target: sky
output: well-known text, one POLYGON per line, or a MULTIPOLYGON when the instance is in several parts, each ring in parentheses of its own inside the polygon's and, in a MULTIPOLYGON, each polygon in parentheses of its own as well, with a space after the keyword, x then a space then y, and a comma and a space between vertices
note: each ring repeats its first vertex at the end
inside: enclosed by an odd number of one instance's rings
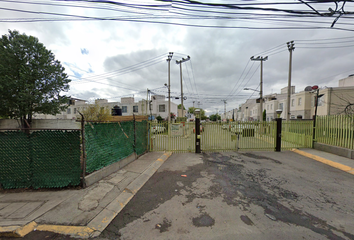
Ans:
POLYGON ((337 87, 338 81, 354 73, 354 21, 350 12, 354 12, 354 3, 348 2, 343 6, 343 1, 336 4, 326 1, 293 1, 287 0, 281 1, 229 1, 225 0, 203 1, 198 5, 185 1, 180 2, 168 1, 97 1, 9 0, 0 2, 0 35, 7 34, 9 29, 37 37, 64 67, 71 81, 69 91, 62 94, 92 102, 96 99, 103 98, 111 102, 121 101, 121 97, 134 97, 136 101, 147 98, 147 88, 153 94, 169 95, 166 85, 168 81, 168 54, 173 52, 170 68, 170 80, 172 101, 180 105, 181 87, 180 66, 182 70, 182 82, 185 108, 194 106, 204 109, 207 115, 224 112, 225 105, 227 111, 236 108, 250 98, 258 98, 259 92, 243 88, 259 90, 260 80, 260 61, 251 61, 251 56, 269 57, 263 64, 263 94, 280 93, 280 89, 288 86, 289 56, 287 42, 293 41, 295 49, 292 53, 292 63, 291 82, 296 88, 296 92, 303 91, 306 86, 337 87), (183 59, 187 60, 180 64, 175 63, 183 59))

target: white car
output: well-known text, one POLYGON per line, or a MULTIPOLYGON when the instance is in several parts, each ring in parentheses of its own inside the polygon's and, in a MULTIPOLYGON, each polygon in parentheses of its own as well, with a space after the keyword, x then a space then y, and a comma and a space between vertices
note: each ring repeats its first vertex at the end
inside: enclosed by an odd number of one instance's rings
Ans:
POLYGON ((166 128, 160 125, 154 125, 156 126, 152 126, 151 129, 151 133, 162 133, 166 131, 166 128))

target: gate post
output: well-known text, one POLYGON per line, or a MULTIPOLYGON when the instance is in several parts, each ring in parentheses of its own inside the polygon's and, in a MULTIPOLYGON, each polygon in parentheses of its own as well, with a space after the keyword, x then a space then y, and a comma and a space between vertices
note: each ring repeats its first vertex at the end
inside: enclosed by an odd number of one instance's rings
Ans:
POLYGON ((276 121, 277 125, 276 132, 276 145, 275 150, 276 152, 280 152, 281 150, 281 139, 282 123, 282 118, 280 118, 280 116, 282 112, 281 108, 276 110, 277 116, 276 121))
POLYGON ((195 112, 195 138, 196 136, 195 145, 196 143, 195 148, 195 153, 201 153, 200 142, 200 136, 201 138, 200 133, 200 109, 195 109, 194 114, 195 112))

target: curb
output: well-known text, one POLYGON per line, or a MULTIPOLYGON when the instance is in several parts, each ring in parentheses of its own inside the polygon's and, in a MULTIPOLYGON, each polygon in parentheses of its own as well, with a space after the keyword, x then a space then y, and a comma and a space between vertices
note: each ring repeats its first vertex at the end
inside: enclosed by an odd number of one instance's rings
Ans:
POLYGON ((33 221, 23 226, 12 226, 0 227, 0 237, 23 237, 33 231, 47 231, 71 236, 72 237, 79 237, 83 238, 98 237, 101 233, 111 222, 128 203, 135 195, 138 191, 151 177, 159 168, 172 154, 172 152, 166 152, 154 162, 139 176, 128 185, 120 195, 109 204, 94 218, 89 222, 87 226, 75 226, 53 225, 40 225, 33 221))
POLYGON ((312 159, 325 164, 343 171, 348 173, 354 175, 354 168, 352 168, 343 164, 339 163, 323 158, 306 152, 296 149, 292 149, 291 151, 312 159))

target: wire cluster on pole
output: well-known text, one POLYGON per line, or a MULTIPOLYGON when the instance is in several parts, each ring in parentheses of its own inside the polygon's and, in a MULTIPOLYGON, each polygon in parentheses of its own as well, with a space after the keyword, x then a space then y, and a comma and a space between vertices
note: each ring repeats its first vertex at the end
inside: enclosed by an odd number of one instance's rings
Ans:
POLYGON ((265 57, 259 56, 255 58, 253 55, 250 59, 252 60, 250 61, 260 61, 261 63, 260 80, 260 102, 259 115, 259 119, 262 123, 263 119, 262 113, 263 111, 263 61, 264 61, 268 60, 268 56, 265 57))

